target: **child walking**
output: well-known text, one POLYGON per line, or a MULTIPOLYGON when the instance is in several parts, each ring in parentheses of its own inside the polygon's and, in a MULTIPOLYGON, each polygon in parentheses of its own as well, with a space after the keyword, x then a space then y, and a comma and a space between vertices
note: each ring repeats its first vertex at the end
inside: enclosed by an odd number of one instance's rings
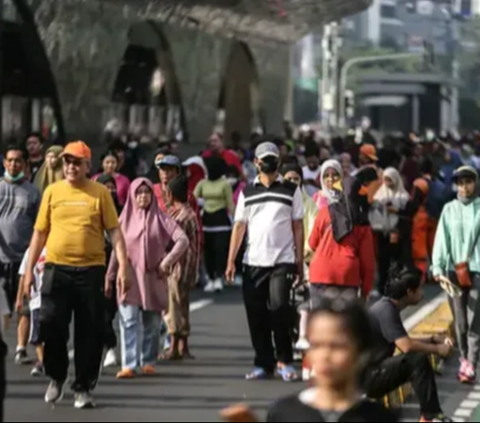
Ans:
POLYGON ((25 290, 25 282, 24 278, 29 258, 30 249, 27 250, 25 254, 19 270, 20 281, 19 286, 19 294, 17 300, 17 310, 22 311, 27 305, 30 309, 31 320, 30 327, 30 344, 36 348, 37 362, 31 372, 32 376, 37 377, 45 375, 44 367, 43 363, 44 359, 44 347, 41 339, 40 326, 41 291, 45 266, 46 254, 46 249, 44 248, 34 269, 34 285, 28 296, 25 290), (24 301, 26 298, 30 298, 29 302, 24 301))

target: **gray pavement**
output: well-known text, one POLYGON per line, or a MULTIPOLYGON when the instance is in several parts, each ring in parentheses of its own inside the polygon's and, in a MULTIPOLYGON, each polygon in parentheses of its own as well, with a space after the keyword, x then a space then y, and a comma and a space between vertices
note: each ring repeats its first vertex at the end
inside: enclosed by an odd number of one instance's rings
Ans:
MULTIPOLYGON (((189 362, 161 364, 158 368, 158 376, 130 381, 118 381, 114 378, 117 368, 105 371, 95 395, 98 407, 95 411, 75 411, 72 407, 72 395, 68 393, 63 402, 53 409, 42 401, 47 383, 46 379, 34 379, 29 376, 30 367, 15 367, 9 357, 8 370, 8 393, 6 405, 6 422, 30 421, 47 422, 121 421, 125 422, 140 421, 209 422, 218 420, 218 411, 227 406, 240 402, 245 402, 251 405, 263 419, 269 405, 278 398, 302 390, 303 384, 291 385, 276 381, 249 383, 243 379, 245 373, 251 369, 252 354, 245 315, 239 290, 232 289, 214 298, 214 303, 193 313, 192 318, 193 331, 192 351, 197 360, 189 362)), ((453 413, 467 393, 452 380, 453 368, 447 368, 446 377, 440 384, 441 399, 447 405, 446 412, 453 413)), ((413 402, 406 409, 405 419, 418 420, 418 410, 413 402)), ((15 344, 15 338, 11 333, 7 340, 13 352, 15 344)), ((433 297, 437 292, 428 290, 427 298, 433 297)), ((193 300, 197 300, 202 296, 195 294, 193 300)))

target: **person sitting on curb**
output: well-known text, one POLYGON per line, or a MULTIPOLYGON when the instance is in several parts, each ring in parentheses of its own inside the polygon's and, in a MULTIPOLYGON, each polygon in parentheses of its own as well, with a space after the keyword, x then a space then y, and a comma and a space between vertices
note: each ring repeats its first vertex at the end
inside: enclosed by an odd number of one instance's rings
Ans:
POLYGON ((435 336, 428 339, 412 339, 408 334, 401 319, 401 312, 411 306, 418 305, 423 297, 422 272, 417 269, 401 269, 393 272, 386 289, 387 295, 375 304, 370 310, 376 347, 363 378, 365 391, 369 398, 380 399, 408 382, 412 384, 421 408, 421 422, 451 422, 452 420, 444 416, 440 406, 435 378, 435 374, 429 359, 430 354, 447 357, 452 353, 453 342, 445 336, 435 336), (400 350, 401 354, 395 355, 396 348, 400 350))

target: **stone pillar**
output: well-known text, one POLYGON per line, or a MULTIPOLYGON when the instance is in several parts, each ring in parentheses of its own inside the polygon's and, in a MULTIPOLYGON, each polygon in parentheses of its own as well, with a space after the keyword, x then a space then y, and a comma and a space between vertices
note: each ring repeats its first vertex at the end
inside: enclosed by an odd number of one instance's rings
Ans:
POLYGON ((267 133, 276 134, 283 134, 283 125, 286 103, 288 99, 290 51, 288 45, 265 46, 261 45, 250 44, 249 46, 255 59, 259 81, 260 97, 260 104, 263 124, 267 133))
POLYGON ((128 42, 128 31, 131 23, 121 7, 114 7, 101 1, 89 1, 80 3, 76 0, 43 0, 34 11, 39 33, 45 47, 55 77, 64 119, 67 139, 75 139, 80 138, 92 144, 97 144, 102 133, 102 117, 106 109, 111 106, 114 85, 128 42))
POLYGON ((180 88, 187 129, 191 143, 206 143, 208 137, 214 129, 221 88, 230 44, 227 40, 193 30, 179 29, 169 26, 163 26, 162 28, 169 42, 175 70, 180 88))

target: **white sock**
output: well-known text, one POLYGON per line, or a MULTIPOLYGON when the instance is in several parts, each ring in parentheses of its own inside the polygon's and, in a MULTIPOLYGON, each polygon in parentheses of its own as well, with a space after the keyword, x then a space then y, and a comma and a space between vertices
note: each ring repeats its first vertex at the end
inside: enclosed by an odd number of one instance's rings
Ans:
POLYGON ((304 339, 307 337, 308 323, 308 317, 309 313, 306 311, 301 311, 300 314, 301 317, 300 322, 299 335, 300 339, 304 339))
POLYGON ((16 351, 17 353, 22 351, 26 351, 26 347, 17 346, 16 351))

